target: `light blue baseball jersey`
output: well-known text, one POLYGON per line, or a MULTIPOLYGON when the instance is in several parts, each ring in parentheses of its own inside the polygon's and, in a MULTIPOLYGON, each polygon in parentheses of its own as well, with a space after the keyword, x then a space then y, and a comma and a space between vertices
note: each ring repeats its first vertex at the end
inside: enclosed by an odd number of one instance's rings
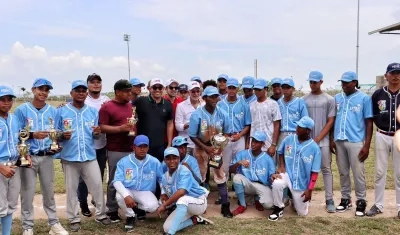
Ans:
MULTIPOLYGON (((17 107, 14 114, 21 120, 22 124, 30 127, 30 132, 43 131, 50 131, 50 122, 49 118, 52 118, 55 126, 56 109, 52 105, 47 104, 39 110, 33 106, 31 102, 27 102, 17 107)), ((44 139, 30 139, 26 142, 30 145, 30 153, 36 154, 40 151, 48 151, 52 142, 50 138, 48 137, 44 139)))
POLYGON ((216 107, 212 115, 206 110, 204 106, 199 108, 193 112, 190 118, 189 127, 189 137, 197 137, 205 143, 210 141, 211 136, 217 134, 221 131, 223 133, 229 133, 229 121, 227 113, 223 109, 216 107))
POLYGON ((251 124, 251 120, 250 107, 243 99, 237 98, 235 102, 231 103, 226 99, 228 98, 223 99, 217 103, 217 106, 225 111, 228 115, 229 127, 227 131, 224 132, 229 133, 238 133, 242 131, 245 127, 245 126, 249 126, 251 124))
MULTIPOLYGON (((197 160, 192 156, 188 154, 187 153, 185 157, 181 162, 181 163, 183 162, 187 163, 189 167, 190 167, 193 172, 194 176, 198 178, 198 179, 202 179, 200 172, 199 166, 197 160)), ((162 167, 162 173, 165 173, 168 169, 167 165, 166 164, 164 160, 161 165, 162 167)))
POLYGON ((95 108, 85 105, 80 109, 75 108, 70 102, 64 106, 57 109, 56 120, 55 128, 60 130, 64 132, 68 130, 72 130, 72 134, 70 140, 63 140, 62 143, 63 148, 60 154, 60 158, 67 161, 78 162, 90 161, 96 159, 96 152, 94 146, 93 130, 92 127, 94 126, 98 126, 98 112, 95 108))
POLYGON ((0 116, 0 164, 9 161, 17 161, 19 154, 17 150, 17 146, 19 142, 19 132, 22 128, 22 123, 15 114, 8 113, 7 120, 0 116))
POLYGON ((256 95, 253 95, 248 98, 244 98, 246 97, 243 95, 241 97, 245 102, 246 100, 246 103, 250 105, 251 103, 257 100, 257 99, 256 95))
POLYGON ((219 94, 220 99, 223 99, 227 97, 227 93, 225 94, 219 94))
POLYGON ((281 123, 280 131, 283 132, 295 132, 297 127, 297 126, 295 122, 299 121, 302 117, 310 115, 308 113, 308 112, 305 101, 302 99, 297 97, 293 97, 293 99, 287 103, 284 101, 284 97, 283 97, 278 100, 278 104, 280 109, 281 115, 282 116, 281 123))
POLYGON ((366 132, 365 119, 373 118, 372 103, 371 97, 360 91, 359 90, 349 96, 346 96, 343 92, 334 96, 335 99, 337 111, 334 127, 334 137, 335 141, 340 140, 346 140, 353 143, 360 142, 364 142, 366 132))
POLYGON ((174 193, 180 189, 186 190, 186 195, 191 197, 198 198, 203 195, 207 194, 207 190, 199 185, 199 184, 194 178, 190 170, 186 166, 179 165, 175 172, 170 177, 169 171, 165 172, 162 178, 161 183, 162 191, 170 198, 174 193))
POLYGON ((123 184, 125 188, 132 190, 143 191, 150 191, 155 193, 156 188, 156 184, 161 181, 161 164, 158 159, 148 154, 146 156, 141 162, 134 156, 134 152, 118 161, 114 179, 112 183, 119 181, 123 184))
POLYGON ((293 189, 300 191, 305 191, 308 187, 310 180, 311 172, 319 172, 321 167, 321 155, 320 148, 313 139, 310 139, 301 143, 298 140, 298 136, 295 134, 289 136, 285 138, 279 147, 278 154, 283 154, 285 159, 285 165, 286 171, 291 181, 293 189))
POLYGON ((253 182, 260 182, 267 187, 271 185, 270 177, 274 174, 276 169, 275 164, 271 156, 269 156, 266 152, 262 152, 257 156, 253 156, 251 149, 247 150, 243 150, 238 153, 237 154, 232 162, 232 166, 233 165, 240 161, 245 160, 249 161, 249 167, 240 166, 238 169, 238 173, 242 174, 248 179, 253 182))

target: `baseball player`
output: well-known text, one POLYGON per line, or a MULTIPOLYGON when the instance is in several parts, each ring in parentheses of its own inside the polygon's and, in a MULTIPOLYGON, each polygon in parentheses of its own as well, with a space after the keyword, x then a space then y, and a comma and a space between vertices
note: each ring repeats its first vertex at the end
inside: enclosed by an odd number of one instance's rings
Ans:
POLYGON ((333 199, 333 179, 331 167, 332 158, 332 154, 329 147, 329 133, 333 126, 336 114, 336 107, 334 98, 321 90, 321 86, 323 82, 323 74, 318 71, 312 71, 309 75, 309 81, 311 92, 303 98, 307 106, 308 112, 310 116, 314 121, 315 125, 311 132, 311 137, 320 147, 322 158, 322 164, 321 169, 324 182, 326 206, 327 212, 332 213, 336 212, 336 208, 333 199))
POLYGON ((254 77, 250 76, 247 76, 242 79, 242 87, 244 95, 242 95, 242 99, 246 101, 249 105, 253 102, 257 100, 257 98, 255 94, 254 93, 253 88, 255 80, 254 77))
POLYGON ((84 180, 96 204, 96 221, 104 225, 108 225, 111 223, 106 214, 106 210, 101 178, 100 169, 96 159, 96 154, 94 146, 94 139, 99 139, 101 131, 98 125, 98 110, 85 104, 85 100, 87 96, 87 83, 81 80, 77 80, 72 83, 71 94, 73 101, 58 109, 57 108, 56 129, 63 130, 62 140, 63 148, 60 155, 65 178, 67 198, 67 216, 70 222, 70 227, 71 231, 75 232, 80 230, 80 225, 79 208, 76 194, 80 176, 84 180))
POLYGON ((310 117, 306 116, 296 122, 296 134, 288 136, 279 147, 278 152, 280 160, 277 174, 272 175, 272 188, 274 205, 274 209, 272 213, 269 217, 269 220, 274 221, 278 220, 283 214, 284 205, 283 198, 283 192, 284 188, 288 188, 292 195, 292 205, 300 216, 304 216, 308 214, 309 200, 310 202, 312 194, 321 166, 321 153, 318 144, 312 139, 310 135, 315 123, 310 117))
POLYGON ((340 79, 342 86, 343 92, 334 96, 337 108, 337 112, 334 127, 334 142, 331 137, 331 150, 336 156, 338 168, 340 175, 340 181, 342 198, 340 203, 335 210, 338 212, 343 212, 352 208, 351 195, 351 188, 350 169, 352 170, 355 187, 355 194, 357 199, 356 204, 356 210, 355 215, 360 217, 365 215, 365 210, 367 205, 366 200, 366 188, 364 162, 368 157, 371 141, 373 129, 373 121, 372 102, 370 97, 358 90, 358 78, 356 73, 352 72, 345 72, 340 79))
POLYGON ((123 158, 117 163, 117 167, 114 179, 112 183, 117 191, 116 198, 119 206, 125 214, 126 218, 125 230, 129 232, 133 231, 135 227, 136 215, 134 210, 136 207, 146 212, 151 213, 156 211, 158 207, 158 202, 155 193, 157 184, 160 180, 161 172, 160 168, 161 164, 158 159, 148 154, 149 146, 149 138, 144 135, 138 135, 134 141, 134 152, 123 158))
MULTIPOLYGON (((217 107, 217 103, 219 96, 218 89, 212 86, 208 86, 203 92, 202 97, 205 102, 205 106, 202 107, 193 112, 190 119, 189 130, 189 136, 195 144, 194 154, 199 164, 200 171, 202 176, 202 182, 205 182, 206 173, 209 160, 211 158, 218 152, 221 153, 217 149, 213 148, 210 141, 212 137, 220 132, 225 133, 231 129, 228 115, 222 108, 217 107)), ((223 169, 223 167, 218 169, 213 167, 214 176, 214 180, 217 184, 220 197, 221 197, 221 212, 225 218, 232 218, 232 214, 229 208, 229 204, 227 192, 227 178, 223 169)))
POLYGON ((217 78, 218 90, 219 90, 220 98, 221 99, 225 98, 227 95, 227 86, 226 84, 228 79, 228 75, 224 74, 220 74, 217 78))
POLYGON ((40 188, 41 188, 43 208, 48 217, 48 223, 50 226, 50 234, 65 235, 69 235, 59 222, 56 212, 56 204, 54 198, 54 172, 53 155, 62 149, 51 150, 50 146, 52 142, 49 137, 50 123, 50 118, 54 126, 55 123, 56 109, 45 102, 50 92, 53 87, 51 82, 44 78, 38 78, 33 83, 31 91, 34 96, 32 101, 23 104, 17 107, 14 114, 18 117, 22 124, 29 126, 31 132, 30 137, 27 142, 30 146, 30 155, 33 164, 31 168, 24 167, 20 169, 20 173, 22 182, 20 196, 21 194, 21 217, 22 221, 23 235, 33 235, 34 219, 34 214, 33 201, 36 191, 37 176, 39 176, 40 188))
POLYGON ((396 201, 398 213, 397 214, 398 218, 400 218, 400 180, 400 154, 394 143, 394 133, 400 128, 398 108, 400 101, 400 97, 399 93, 400 89, 400 63, 392 63, 387 66, 387 69, 385 75, 388 85, 375 91, 372 97, 373 112, 375 125, 377 126, 377 130, 375 138, 375 203, 366 214, 368 216, 374 216, 383 212, 384 210, 384 194, 386 182, 386 177, 390 152, 392 152, 392 159, 395 179, 396 201))
POLYGON ((240 151, 235 157, 230 168, 230 173, 236 173, 233 179, 233 183, 235 191, 240 203, 239 207, 232 212, 235 216, 243 213, 246 209, 245 194, 259 197, 259 201, 256 201, 263 207, 269 209, 273 206, 273 202, 270 178, 275 172, 275 164, 271 156, 262 151, 262 147, 267 139, 267 137, 263 131, 255 131, 251 136, 252 139, 251 144, 251 149, 240 151))
POLYGON ((272 89, 272 93, 274 93, 269 97, 272 99, 276 101, 278 101, 281 97, 282 99, 282 90, 281 86, 282 80, 281 78, 273 78, 270 83, 270 85, 272 89))
POLYGON ((137 78, 133 78, 129 80, 132 85, 131 91, 132 95, 132 104, 136 98, 140 95, 142 91, 142 87, 146 87, 144 86, 146 85, 137 78))

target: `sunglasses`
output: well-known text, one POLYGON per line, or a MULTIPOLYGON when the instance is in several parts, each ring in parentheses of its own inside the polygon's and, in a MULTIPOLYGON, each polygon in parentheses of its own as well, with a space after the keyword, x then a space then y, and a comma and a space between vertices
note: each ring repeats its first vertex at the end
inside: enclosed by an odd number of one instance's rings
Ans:
POLYGON ((178 90, 178 86, 169 86, 169 89, 174 90, 178 90))
POLYGON ((155 90, 160 90, 160 92, 163 88, 163 86, 153 86, 152 89, 155 90))

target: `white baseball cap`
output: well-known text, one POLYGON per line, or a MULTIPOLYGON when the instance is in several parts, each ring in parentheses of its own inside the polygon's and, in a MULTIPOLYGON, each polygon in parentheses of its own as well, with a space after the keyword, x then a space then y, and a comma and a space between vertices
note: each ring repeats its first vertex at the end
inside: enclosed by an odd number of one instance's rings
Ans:
POLYGON ((159 84, 163 86, 164 86, 162 79, 158 78, 153 78, 155 79, 152 79, 150 83, 150 87, 154 86, 155 85, 159 84))
POLYGON ((191 90, 195 88, 200 88, 200 84, 196 81, 193 81, 190 83, 189 90, 191 90))
POLYGON ((167 86, 169 86, 173 83, 177 83, 178 86, 179 84, 179 82, 173 78, 171 78, 167 80, 166 85, 167 86))

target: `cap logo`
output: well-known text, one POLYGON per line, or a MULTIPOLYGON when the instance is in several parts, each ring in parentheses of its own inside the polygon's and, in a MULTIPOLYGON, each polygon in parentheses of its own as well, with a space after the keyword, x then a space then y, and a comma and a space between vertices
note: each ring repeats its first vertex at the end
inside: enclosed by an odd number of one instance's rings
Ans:
POLYGON ((6 92, 10 92, 10 90, 8 89, 1 89, 1 92, 5 93, 6 92))
POLYGON ((400 68, 400 64, 394 64, 396 65, 392 65, 392 68, 400 68))

